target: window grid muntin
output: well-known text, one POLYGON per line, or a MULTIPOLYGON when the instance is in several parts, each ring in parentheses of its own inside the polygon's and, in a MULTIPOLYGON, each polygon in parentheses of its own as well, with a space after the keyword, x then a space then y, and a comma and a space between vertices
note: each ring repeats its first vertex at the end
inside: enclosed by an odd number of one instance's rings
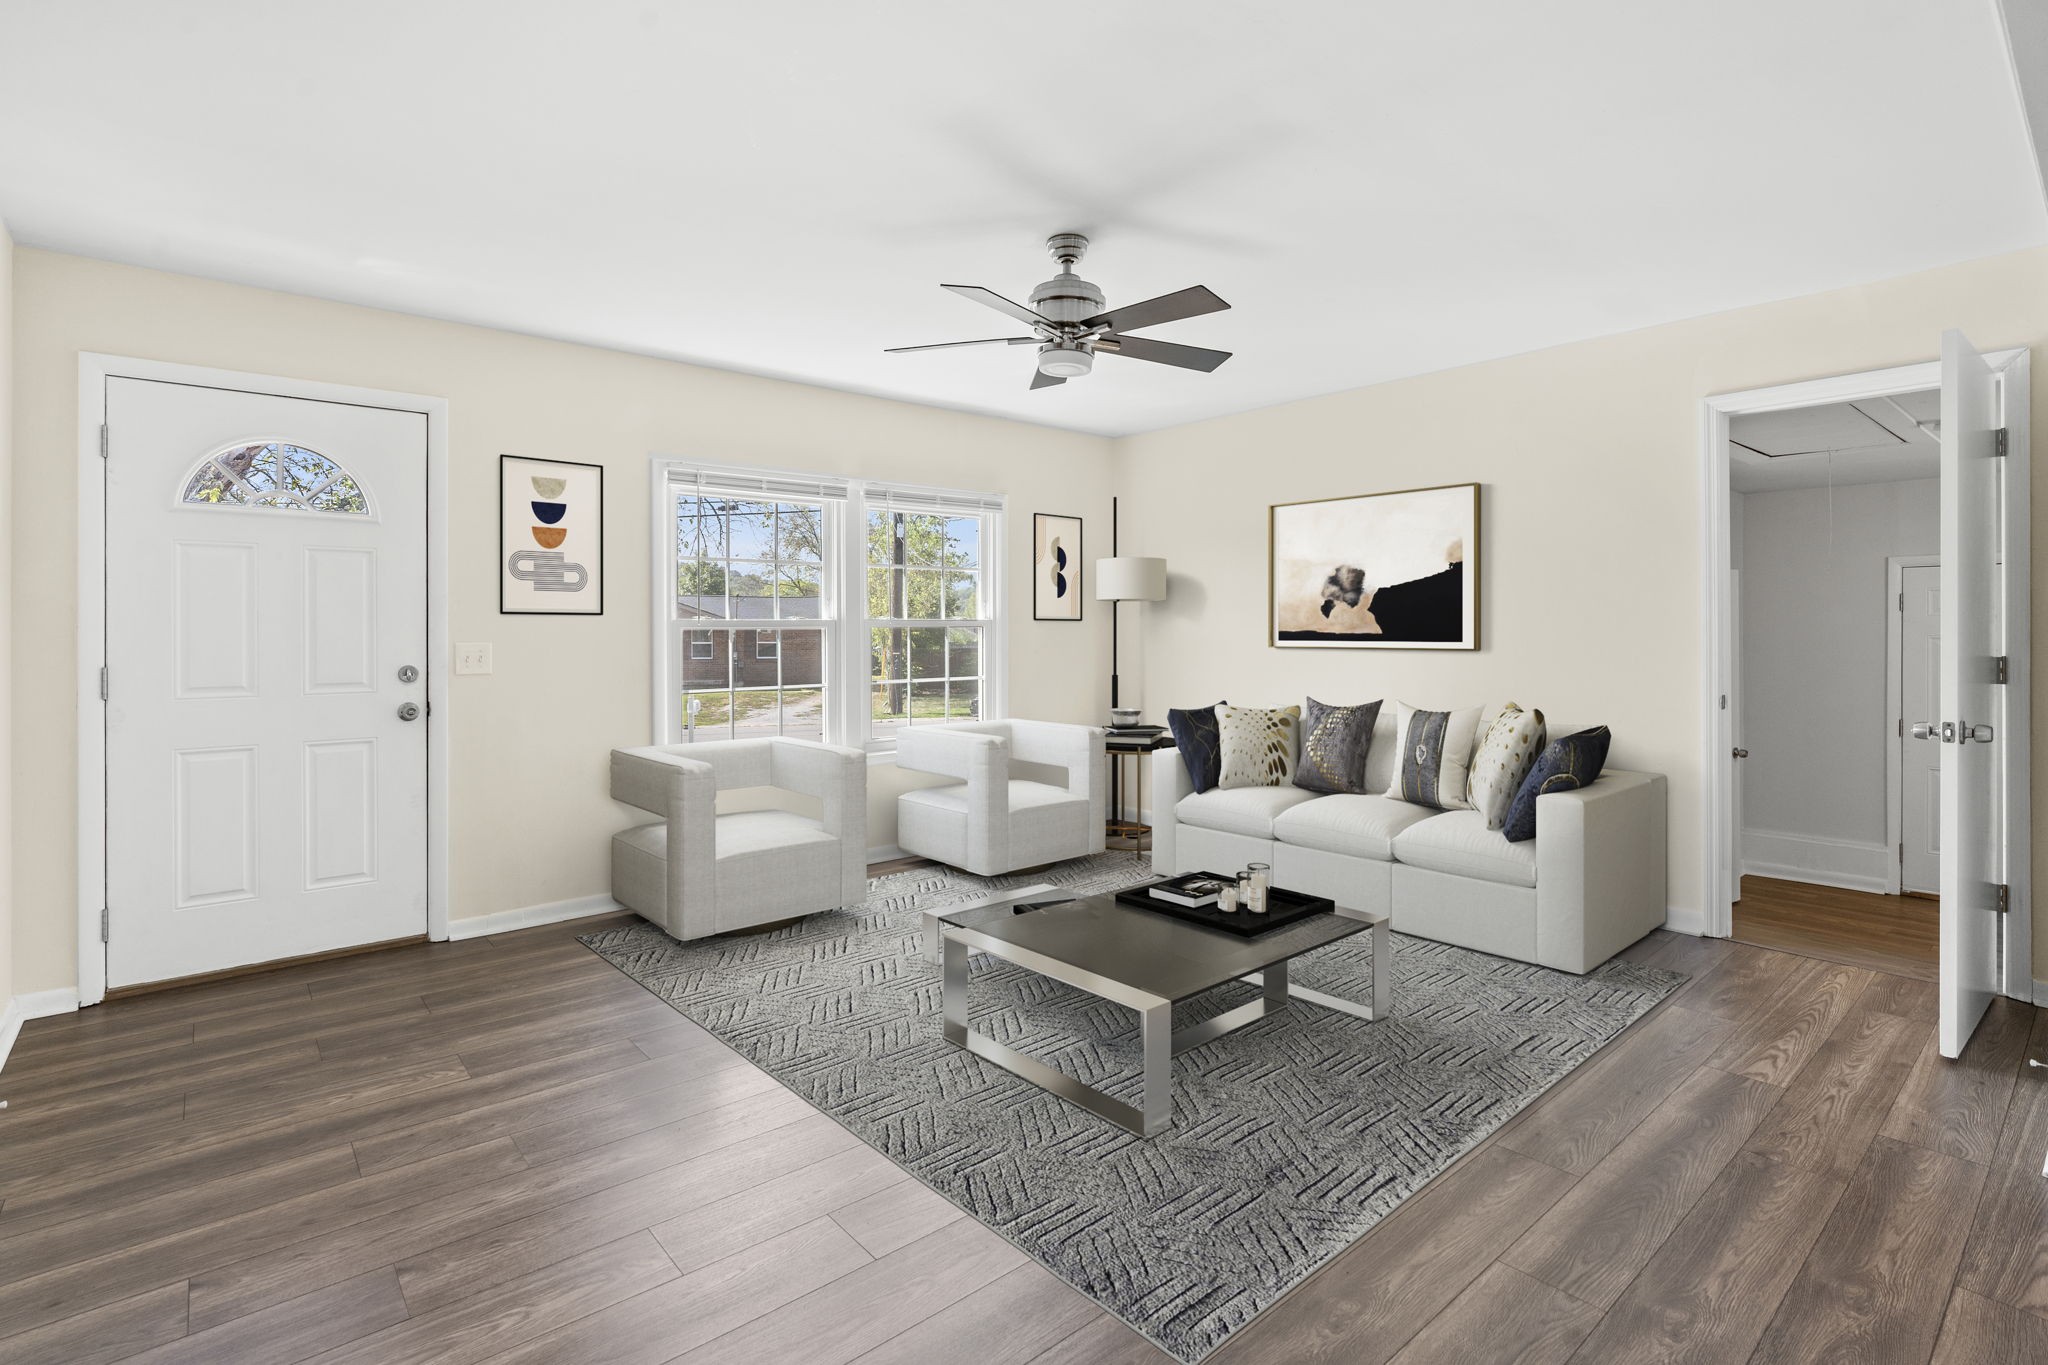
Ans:
POLYGON ((369 516, 370 506, 367 492, 353 475, 333 458, 292 441, 245 442, 219 449, 203 459, 186 480, 178 501, 183 505, 232 510, 306 510, 317 514, 369 516), (239 465, 234 457, 250 452, 247 462, 239 465), (342 500, 322 502, 332 493, 342 500), (218 496, 203 496, 209 489, 218 496))

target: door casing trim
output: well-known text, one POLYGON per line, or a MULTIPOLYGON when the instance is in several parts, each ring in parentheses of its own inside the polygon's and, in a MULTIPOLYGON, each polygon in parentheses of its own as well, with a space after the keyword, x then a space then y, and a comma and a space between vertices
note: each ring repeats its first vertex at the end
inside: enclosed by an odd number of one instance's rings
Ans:
POLYGON ((99 691, 100 671, 106 664, 106 490, 100 443, 110 378, 132 378, 417 412, 427 419, 427 701, 427 936, 435 941, 448 938, 449 880, 451 709, 448 686, 451 658, 448 601, 448 402, 443 398, 87 352, 79 360, 77 531, 77 887, 78 1003, 96 1005, 106 997, 106 950, 99 929, 107 882, 105 703, 99 691))
MULTIPOLYGON (((1728 421, 1735 414, 1775 411, 1939 388, 1942 364, 1934 361, 1707 396, 1699 400, 1702 593, 1701 742, 1702 769, 1700 919, 1703 936, 1728 937, 1732 930, 1730 776, 1727 771, 1733 734, 1719 699, 1731 689, 1731 616, 1726 590, 1732 561, 1728 421)), ((2007 951, 2001 992, 2019 999, 2031 996, 2031 809, 2030 546, 2031 530, 2030 349, 2017 347, 1983 351, 1984 362, 2000 377, 2003 420, 2009 434, 2003 513, 2006 558, 2003 607, 2009 671, 2001 719, 2007 734, 2001 786, 2005 871, 2011 906, 2003 929, 2007 951)))

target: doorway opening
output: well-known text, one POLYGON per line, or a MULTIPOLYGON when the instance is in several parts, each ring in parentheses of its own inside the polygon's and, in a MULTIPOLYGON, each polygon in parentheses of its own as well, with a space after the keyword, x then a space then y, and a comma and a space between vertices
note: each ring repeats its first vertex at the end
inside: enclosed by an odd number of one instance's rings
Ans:
MULTIPOLYGON (((1757 918, 1771 907, 1765 892, 1809 899, 1785 917, 1811 925, 1832 912, 1870 940, 1877 897, 1909 916, 1901 845, 1914 815, 1934 828, 1932 860, 1937 866, 1935 978, 1941 1054, 1958 1057, 1995 994, 2032 999, 2029 672, 2030 519, 2027 350, 1978 352, 1959 331, 1941 335, 1938 361, 1704 398, 1700 409, 1703 495, 1702 859, 1700 933, 1733 937, 1738 897, 1757 918), (1886 547, 1883 572, 1900 574, 1899 592, 1928 585, 1913 569, 1930 570, 1938 582, 1938 610, 1914 621, 1932 643, 1934 709, 1927 716, 1906 716, 1907 622, 1900 611, 1893 742, 1922 734, 1931 742, 1938 779, 1932 810, 1907 807, 1906 769, 1921 749, 1898 745, 1896 768, 1887 760, 1882 728, 1871 729, 1854 765, 1809 757, 1793 785, 1826 809, 1850 809, 1855 784, 1886 811, 1885 844, 1829 831, 1772 844, 1767 818, 1791 820, 1783 793, 1752 792, 1737 770, 1754 761, 1758 677, 1738 656, 1759 631, 1741 624, 1744 610, 1777 613, 1786 593, 1766 594, 1745 580, 1758 572, 1759 510, 1736 485, 1738 454, 1766 469, 1835 462, 1822 494, 1834 514, 1850 499, 1888 495, 1851 493, 1859 483, 1910 483, 1911 467, 1886 471, 1878 457, 1854 465, 1845 484, 1840 452, 1856 447, 1814 431, 1831 423, 1861 423, 1871 445, 1908 460, 1928 436, 1937 452, 1938 543, 1931 552, 1886 547), (1803 866, 1810 880, 1746 875, 1803 866), (1746 543, 1738 561, 1737 517, 1746 543)), ((1855 617, 1864 635, 1857 667, 1858 692, 1886 684, 1889 654, 1871 649, 1867 633, 1885 618, 1847 609, 1804 627, 1826 641, 1847 628, 1838 617, 1855 617)), ((1810 580, 1832 566, 1812 553, 1815 539, 1832 552, 1848 528, 1809 517, 1802 553, 1810 580)), ((1806 680, 1764 702, 1812 717, 1827 685, 1806 680)), ((1773 745, 1798 749, 1814 736, 1765 724, 1773 745)), ((1869 706, 1834 702, 1841 711, 1867 717, 1869 706)))
POLYGON ((1939 738, 1906 728, 1938 715, 1937 645, 1940 633, 1940 392, 1936 389, 1730 416, 1728 456, 1734 663, 1731 699, 1733 938, 1766 947, 1932 981, 1938 962, 1939 738))

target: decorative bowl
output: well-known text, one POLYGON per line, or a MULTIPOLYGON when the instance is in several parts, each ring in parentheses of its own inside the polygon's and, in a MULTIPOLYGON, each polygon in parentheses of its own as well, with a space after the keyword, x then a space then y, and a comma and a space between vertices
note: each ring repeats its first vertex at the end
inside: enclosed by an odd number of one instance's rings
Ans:
POLYGON ((1112 725, 1120 727, 1133 726, 1139 723, 1142 717, 1142 710, 1138 708, 1111 708, 1110 715, 1112 725))

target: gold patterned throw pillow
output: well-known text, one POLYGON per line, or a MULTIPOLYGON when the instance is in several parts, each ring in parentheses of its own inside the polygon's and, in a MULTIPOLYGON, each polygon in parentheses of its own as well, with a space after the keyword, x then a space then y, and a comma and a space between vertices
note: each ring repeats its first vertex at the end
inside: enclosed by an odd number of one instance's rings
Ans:
POLYGON ((1219 785, 1223 789, 1288 785, 1292 780, 1300 744, 1300 707, 1256 708, 1218 705, 1216 709, 1222 758, 1219 785))
POLYGON ((1509 701, 1479 739, 1470 770, 1470 796, 1473 807, 1483 815, 1488 829, 1499 830, 1505 825, 1510 804, 1547 741, 1545 720, 1540 710, 1526 711, 1509 701))

